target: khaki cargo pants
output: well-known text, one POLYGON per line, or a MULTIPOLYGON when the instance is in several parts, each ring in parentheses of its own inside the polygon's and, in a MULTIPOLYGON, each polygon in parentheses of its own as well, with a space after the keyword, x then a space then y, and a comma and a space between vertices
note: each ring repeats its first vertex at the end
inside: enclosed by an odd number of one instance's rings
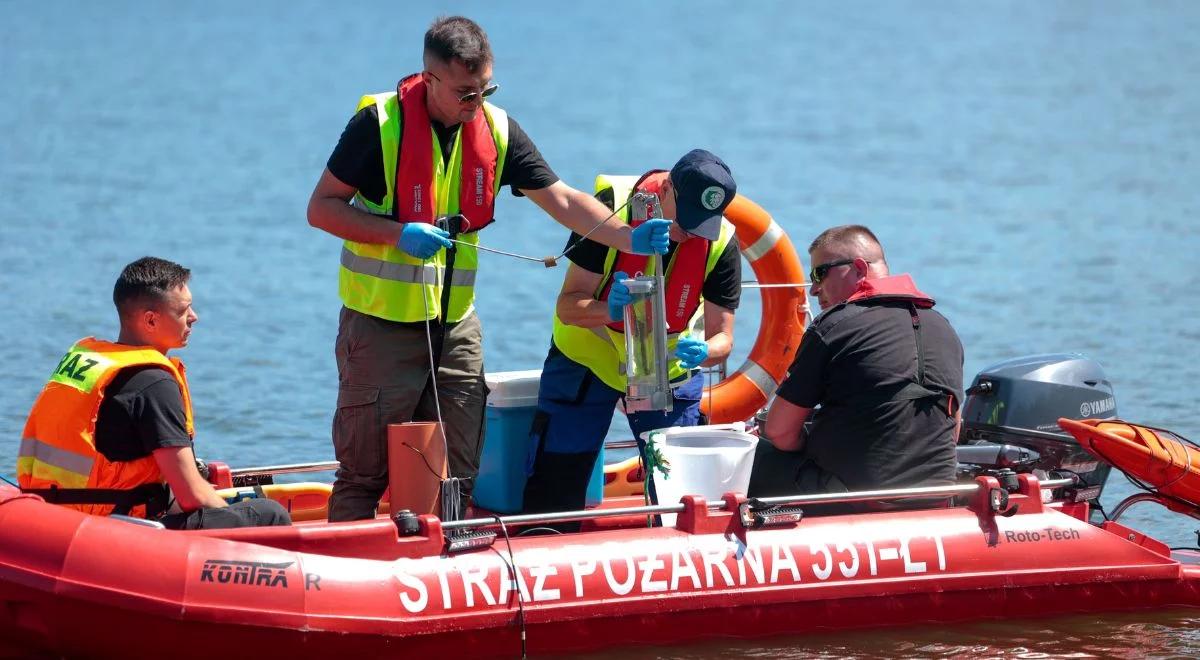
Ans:
MULTIPOLYGON (((373 518, 379 500, 388 485, 387 424, 414 421, 437 421, 437 413, 430 374, 429 347, 424 323, 395 323, 342 307, 335 349, 339 378, 337 409, 333 421, 333 440, 335 456, 340 463, 329 504, 329 521, 343 521, 373 518)), ((437 379, 438 399, 447 437, 449 475, 467 480, 462 483, 464 495, 470 494, 478 470, 483 441, 486 394, 479 318, 473 313, 459 323, 447 324, 437 379)), ((437 323, 429 325, 435 344, 440 333, 437 323)))

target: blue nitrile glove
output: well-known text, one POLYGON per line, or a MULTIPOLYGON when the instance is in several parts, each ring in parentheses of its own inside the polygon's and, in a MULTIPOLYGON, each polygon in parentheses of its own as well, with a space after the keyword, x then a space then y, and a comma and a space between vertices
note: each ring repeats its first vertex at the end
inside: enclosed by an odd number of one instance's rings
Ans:
POLYGON ((653 218, 646 221, 634 229, 632 233, 632 250, 634 254, 649 255, 653 253, 663 254, 667 252, 669 244, 669 229, 672 221, 659 218, 653 218))
POLYGON ((421 259, 427 259, 433 256, 439 249, 452 247, 453 243, 449 239, 449 233, 430 224, 419 222, 410 222, 405 224, 398 243, 398 247, 413 257, 421 259))
POLYGON ((632 298, 627 287, 622 281, 629 278, 625 272, 620 271, 613 275, 613 282, 607 300, 609 316, 612 321, 622 321, 624 317, 624 307, 631 302, 632 298))
POLYGON ((708 357, 708 347, 706 341, 690 337, 683 337, 678 340, 675 352, 675 357, 678 358, 682 367, 689 370, 698 367, 708 357))

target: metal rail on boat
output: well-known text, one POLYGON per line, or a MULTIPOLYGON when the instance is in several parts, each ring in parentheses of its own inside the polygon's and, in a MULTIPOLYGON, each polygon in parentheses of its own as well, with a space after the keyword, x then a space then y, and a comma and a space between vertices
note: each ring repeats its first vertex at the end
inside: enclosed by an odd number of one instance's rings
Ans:
MULTIPOLYGON (((684 512, 684 504, 677 504, 569 511, 550 513, 525 514, 442 522, 442 529, 448 531, 459 529, 497 526, 502 522, 506 525, 576 521, 622 516, 679 513, 684 512)), ((868 501, 886 501, 930 497, 943 497, 975 493, 980 487, 979 483, 949 486, 925 487, 804 495, 757 498, 760 503, 771 505, 791 505, 845 503, 868 501)), ((1041 489, 1052 489, 1074 485, 1076 481, 1073 477, 1038 482, 1041 489)), ((707 501, 707 508, 711 510, 726 510, 726 501, 707 501)))
MULTIPOLYGON (((233 478, 248 477, 330 471, 336 470, 339 466, 338 461, 324 461, 320 462, 289 464, 231 469, 230 473, 233 478)), ((628 440, 612 441, 605 443, 605 449, 629 449, 638 447, 636 440, 628 440)))

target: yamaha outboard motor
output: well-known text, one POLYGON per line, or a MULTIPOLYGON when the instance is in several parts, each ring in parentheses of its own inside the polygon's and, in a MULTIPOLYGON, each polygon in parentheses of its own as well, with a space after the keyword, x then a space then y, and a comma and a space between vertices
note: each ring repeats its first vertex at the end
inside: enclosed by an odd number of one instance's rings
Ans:
POLYGON ((1083 449, 1074 438, 1058 426, 1057 419, 1116 418, 1117 410, 1112 385, 1099 364, 1079 354, 1050 354, 1022 357, 994 364, 978 374, 968 390, 962 413, 963 425, 960 433, 959 462, 1034 472, 1042 479, 1054 471, 1071 471, 1084 481, 1076 487, 1081 500, 1097 500, 1111 468, 1083 449))

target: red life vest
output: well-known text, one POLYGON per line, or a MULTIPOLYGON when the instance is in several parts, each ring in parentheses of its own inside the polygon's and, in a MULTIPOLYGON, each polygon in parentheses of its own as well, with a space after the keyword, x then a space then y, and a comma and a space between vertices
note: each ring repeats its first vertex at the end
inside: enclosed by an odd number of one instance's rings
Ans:
MULTIPOLYGON (((684 330, 699 306, 703 287, 710 242, 700 237, 694 237, 677 245, 670 261, 664 269, 666 284, 665 299, 669 333, 674 334, 684 330)), ((612 285, 612 275, 622 271, 632 276, 638 273, 644 273, 650 256, 619 252, 611 270, 606 274, 607 280, 598 299, 606 300, 612 285)), ((652 170, 642 176, 632 191, 652 193, 662 197, 662 186, 670 174, 664 170, 652 170)), ((612 322, 607 326, 617 332, 624 332, 623 322, 612 322)), ((630 225, 635 228, 645 220, 631 220, 630 225)), ((615 206, 622 200, 614 200, 615 206)))
POLYGON ((925 308, 932 308, 935 303, 931 297, 917 289, 910 275, 906 274, 873 279, 865 279, 861 281, 853 294, 845 302, 850 303, 868 299, 883 298, 902 299, 909 300, 918 307, 925 308))
MULTIPOLYGON (((426 104, 427 87, 419 74, 414 74, 399 82, 397 92, 403 115, 399 155, 397 159, 394 193, 394 213, 400 222, 434 222, 437 211, 434 195, 434 176, 435 164, 431 157, 434 153, 433 132, 426 104)), ((475 231, 493 222, 495 199, 494 190, 498 153, 491 129, 481 107, 472 121, 460 125, 461 137, 461 168, 459 191, 459 211, 469 222, 467 230, 475 231)))

